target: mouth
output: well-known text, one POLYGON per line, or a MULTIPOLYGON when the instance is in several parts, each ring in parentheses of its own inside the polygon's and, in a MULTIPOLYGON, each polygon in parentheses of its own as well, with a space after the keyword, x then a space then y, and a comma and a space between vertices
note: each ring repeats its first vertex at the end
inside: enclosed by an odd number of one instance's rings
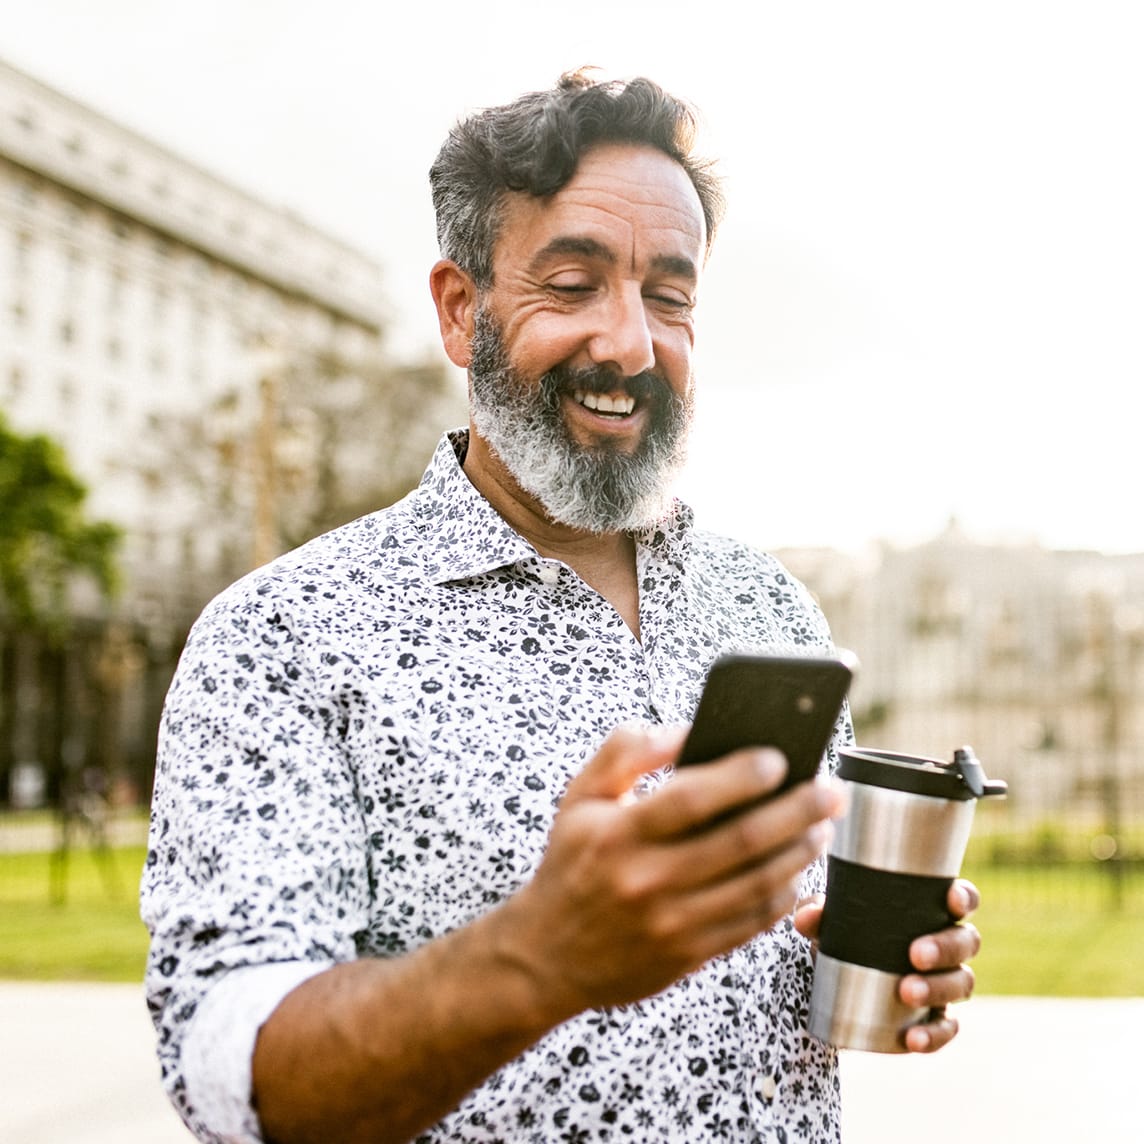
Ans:
POLYGON ((636 398, 624 393, 610 394, 575 390, 572 395, 575 402, 590 411, 604 417, 619 419, 630 416, 636 408, 636 398))

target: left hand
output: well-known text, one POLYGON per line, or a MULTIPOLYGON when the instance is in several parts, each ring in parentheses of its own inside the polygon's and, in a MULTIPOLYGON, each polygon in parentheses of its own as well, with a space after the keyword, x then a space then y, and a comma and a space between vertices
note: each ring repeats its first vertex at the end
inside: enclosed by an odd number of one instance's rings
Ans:
MULTIPOLYGON (((904 1003, 913 1007, 931 1007, 931 1020, 908 1029, 905 1041, 907 1049, 914 1052, 934 1052, 950 1042, 958 1032, 958 1022, 946 1013, 946 1005, 969 999, 976 981, 972 969, 965 963, 979 952, 981 940, 977 929, 966 920, 980 904, 980 895, 975 885, 959 878, 950 887, 947 903, 950 912, 959 923, 933 934, 924 935, 914 940, 910 947, 910 961, 919 972, 905 976, 900 984, 899 993, 904 1003)), ((814 941, 817 937, 822 913, 823 896, 817 895, 812 899, 800 903, 794 914, 795 927, 804 936, 814 941)))

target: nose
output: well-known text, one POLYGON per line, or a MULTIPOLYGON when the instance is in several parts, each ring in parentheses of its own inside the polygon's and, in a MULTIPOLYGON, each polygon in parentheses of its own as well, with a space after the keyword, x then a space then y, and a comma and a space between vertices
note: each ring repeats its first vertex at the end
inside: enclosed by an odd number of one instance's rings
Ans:
POLYGON ((589 342, 588 349, 594 363, 598 365, 610 365, 623 376, 632 377, 655 366, 655 352, 643 298, 638 286, 614 292, 600 311, 600 326, 589 342))

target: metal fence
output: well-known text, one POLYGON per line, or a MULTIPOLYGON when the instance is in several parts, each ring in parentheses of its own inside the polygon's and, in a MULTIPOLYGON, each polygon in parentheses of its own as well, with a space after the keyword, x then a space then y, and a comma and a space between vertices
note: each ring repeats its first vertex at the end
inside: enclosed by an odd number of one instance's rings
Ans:
MULTIPOLYGON (((851 699, 860 744, 948 758, 956 747, 970 742, 991 775, 1009 781, 1010 797, 979 806, 965 871, 990 870, 993 903, 1014 909, 1029 906, 1144 911, 1144 696, 1136 681, 1144 679, 1144 640, 1126 637, 1111 643, 1106 624, 1086 641, 1069 635, 1069 625, 1048 613, 1037 647, 1059 649, 1060 663, 1050 653, 1022 654, 1022 642, 1011 638, 1001 650, 940 626, 894 632, 894 614, 878 610, 877 641, 848 611, 835 600, 836 635, 861 653, 865 665, 851 699)), ((102 797, 112 808, 147 804, 153 779, 155 741, 162 702, 181 648, 182 632, 166 635, 116 624, 80 624, 64 640, 0 626, 0 808, 43 804, 82 816, 83 801, 102 797)))

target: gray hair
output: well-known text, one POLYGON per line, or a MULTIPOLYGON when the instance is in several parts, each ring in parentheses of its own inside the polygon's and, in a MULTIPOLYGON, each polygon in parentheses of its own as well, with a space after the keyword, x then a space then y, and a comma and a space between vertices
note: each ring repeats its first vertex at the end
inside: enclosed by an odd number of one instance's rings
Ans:
POLYGON ((643 144, 659 149, 680 164, 696 189, 705 219, 708 251, 724 209, 723 191, 710 163, 693 155, 697 129, 695 111, 646 78, 598 83, 582 70, 564 74, 552 90, 525 94, 510 104, 481 111, 458 123, 451 131, 429 172, 440 252, 467 272, 481 290, 493 285, 493 252, 501 221, 501 208, 506 192, 522 192, 541 198, 558 192, 573 176, 583 152, 599 142, 643 144))

